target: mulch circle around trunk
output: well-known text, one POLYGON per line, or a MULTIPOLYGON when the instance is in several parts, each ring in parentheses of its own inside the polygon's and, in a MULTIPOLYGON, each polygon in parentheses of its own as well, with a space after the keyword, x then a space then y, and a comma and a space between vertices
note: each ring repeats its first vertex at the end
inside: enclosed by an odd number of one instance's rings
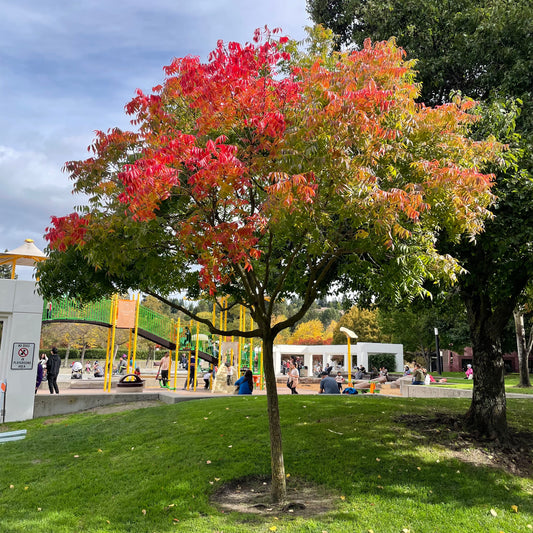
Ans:
POLYGON ((262 477, 250 477, 226 483, 215 492, 211 499, 212 503, 223 512, 231 512, 250 513, 269 516, 286 515, 305 517, 315 516, 334 510, 336 501, 340 500, 339 496, 320 486, 298 479, 291 479, 287 481, 287 498, 285 502, 277 504, 271 503, 271 479, 262 477))
POLYGON ((431 415, 404 414, 396 417, 396 421, 408 427, 413 431, 418 433, 429 442, 440 445, 449 450, 452 455, 461 461, 479 466, 487 466, 500 469, 519 477, 533 477, 533 432, 520 432, 509 427, 509 442, 504 445, 488 439, 478 438, 464 429, 463 416, 444 413, 435 413, 431 415))

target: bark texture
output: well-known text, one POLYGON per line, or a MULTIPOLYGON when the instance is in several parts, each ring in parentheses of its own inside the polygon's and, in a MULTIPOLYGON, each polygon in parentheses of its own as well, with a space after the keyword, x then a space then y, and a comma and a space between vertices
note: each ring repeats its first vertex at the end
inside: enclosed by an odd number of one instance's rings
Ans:
POLYGON ((271 460, 272 486, 272 499, 274 503, 279 503, 285 501, 286 497, 286 482, 283 453, 281 428, 278 399, 273 357, 273 339, 267 338, 263 340, 264 359, 263 364, 264 368, 265 382, 267 389, 267 399, 268 415, 270 434, 271 460))
POLYGON ((470 326, 470 333, 472 342, 474 378, 472 402, 466 414, 466 427, 477 436, 484 437, 506 444, 508 440, 508 430, 506 414, 506 404, 503 355, 500 342, 501 334, 500 322, 493 313, 488 299, 482 296, 465 298, 470 326))

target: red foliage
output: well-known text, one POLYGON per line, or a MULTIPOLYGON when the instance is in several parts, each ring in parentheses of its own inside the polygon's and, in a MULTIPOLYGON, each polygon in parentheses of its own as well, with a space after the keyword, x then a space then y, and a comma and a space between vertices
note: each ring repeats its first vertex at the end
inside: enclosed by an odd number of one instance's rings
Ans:
MULTIPOLYGON (((383 242, 390 246, 395 238, 410 237, 409 223, 416 222, 447 194, 452 196, 459 217, 467 228, 483 209, 475 197, 488 192, 490 177, 480 174, 475 164, 459 167, 447 148, 448 144, 458 152, 466 145, 463 124, 472 120, 461 103, 434 109, 415 106, 416 88, 402 50, 389 43, 366 44, 362 50, 339 56, 334 68, 318 59, 310 66, 295 66, 289 74, 279 70, 290 58, 283 48, 288 38, 272 39, 278 31, 265 29, 254 34, 254 43, 219 43, 205 64, 196 57, 177 58, 165 70, 167 79, 147 96, 141 90, 125 108, 139 132, 97 132, 92 159, 67 163, 66 168, 77 181, 75 188, 98 197, 105 194, 124 204, 130 217, 141 222, 155 218, 163 201, 180 198, 185 206, 174 231, 179 252, 194 257, 201 267, 200 286, 214 293, 216 284, 228 282, 233 265, 250 271, 262 254, 261 239, 268 227, 281 219, 281 214, 313 213, 321 188, 339 196, 350 190, 360 220, 374 220, 373 229, 383 234, 383 242), (392 170, 397 161, 405 161, 417 178, 414 182, 396 181, 392 170), (425 147, 438 130, 443 157, 426 157, 425 147), (320 138, 328 150, 315 156, 307 149, 320 138), (422 147, 417 154, 409 152, 416 142, 422 147)), ((51 246, 62 250, 71 245, 84 244, 91 217, 72 216, 54 219, 46 234, 51 246)))

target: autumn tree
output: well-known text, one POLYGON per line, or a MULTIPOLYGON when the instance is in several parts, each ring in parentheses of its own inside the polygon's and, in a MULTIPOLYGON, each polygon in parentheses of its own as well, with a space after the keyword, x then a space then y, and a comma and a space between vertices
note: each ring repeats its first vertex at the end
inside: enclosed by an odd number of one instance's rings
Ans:
POLYGON ((288 344, 305 345, 317 345, 326 344, 326 340, 324 334, 323 325, 321 321, 317 319, 299 323, 293 333, 288 340, 288 344))
POLYGON ((353 331, 358 335, 357 342, 383 342, 383 340, 377 319, 377 314, 376 310, 370 309, 365 309, 354 306, 341 317, 333 337, 333 344, 346 344, 347 340, 346 335, 340 331, 340 327, 344 327, 353 331))
POLYGON ((493 142, 469 141, 465 136, 474 118, 467 112, 472 103, 460 100, 434 109, 415 104, 419 89, 414 83, 413 64, 393 42, 367 43, 360 52, 331 54, 331 37, 316 29, 307 50, 299 50, 296 43, 267 31, 256 33, 253 44, 219 43, 206 64, 194 57, 177 58, 165 70, 167 79, 150 94, 140 92, 126 107, 137 130, 129 133, 118 129, 98 133, 89 159, 65 164, 77 192, 87 193, 90 201, 79 213, 53 219, 46 236, 50 244, 50 259, 39 267, 42 292, 49 298, 67 293, 86 299, 129 289, 140 290, 172 305, 167 295, 180 291, 190 299, 207 298, 224 309, 244 305, 256 324, 252 331, 225 330, 176 303, 181 312, 207 325, 212 333, 262 338, 270 438, 273 500, 282 501, 287 493, 272 344, 278 333, 297 324, 317 298, 325 298, 334 283, 339 290, 369 289, 399 295, 424 293, 423 280, 454 277, 458 269, 454 258, 436 252, 436 233, 444 228, 451 235, 478 234, 490 200, 490 177, 480 172, 480 167, 500 150, 493 142), (277 302, 298 297, 302 305, 283 321, 272 322, 277 302), (72 262, 83 271, 83 277, 69 283, 64 276, 72 262))

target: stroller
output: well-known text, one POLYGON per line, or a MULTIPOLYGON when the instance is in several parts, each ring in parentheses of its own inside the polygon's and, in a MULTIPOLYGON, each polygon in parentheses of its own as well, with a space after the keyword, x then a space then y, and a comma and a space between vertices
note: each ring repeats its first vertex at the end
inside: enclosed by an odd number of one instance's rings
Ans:
POLYGON ((79 362, 74 362, 71 368, 71 379, 82 379, 82 374, 83 368, 81 363, 79 362))

